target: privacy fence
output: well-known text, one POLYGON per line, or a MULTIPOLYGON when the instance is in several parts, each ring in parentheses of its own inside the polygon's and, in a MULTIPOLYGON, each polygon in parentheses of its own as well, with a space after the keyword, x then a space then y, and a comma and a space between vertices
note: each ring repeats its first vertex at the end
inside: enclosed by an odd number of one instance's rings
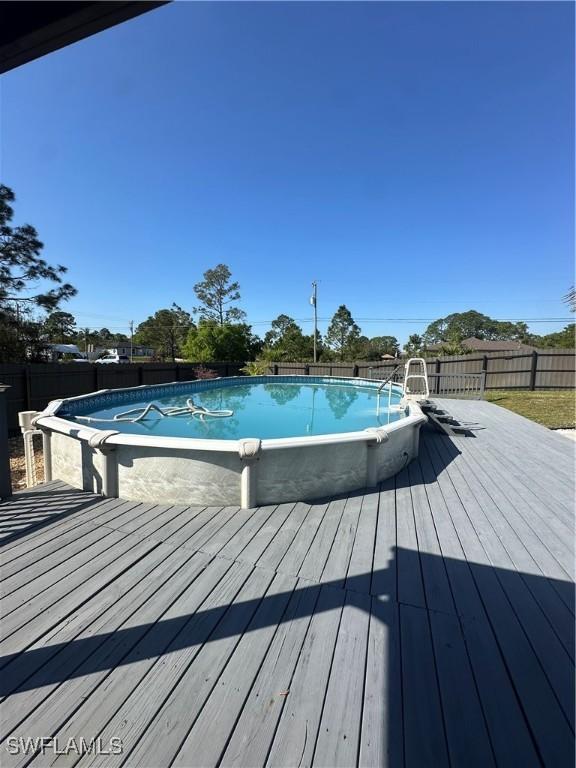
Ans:
MULTIPOLYGON (((200 363, 154 363, 115 365, 103 365, 84 363, 61 364, 0 364, 0 383, 7 386, 8 428, 13 432, 18 429, 17 413, 22 410, 42 410, 49 401, 99 390, 196 379, 201 374, 200 363)), ((426 360, 432 394, 459 397, 481 397, 485 389, 522 389, 529 390, 552 389, 571 389, 575 387, 575 350, 544 350, 532 352, 491 353, 433 358, 426 360)), ((399 362, 392 360, 383 362, 329 363, 270 363, 269 372, 275 374, 327 375, 386 379, 393 374, 399 362)), ((240 375, 244 362, 215 362, 203 365, 221 376, 240 375)), ((398 370, 394 378, 400 380, 403 372, 398 370)))
MULTIPOLYGON (((574 389, 576 381, 576 350, 540 350, 532 352, 500 352, 428 358, 426 362, 431 391, 440 393, 452 388, 455 378, 467 376, 484 379, 485 390, 514 389, 536 390, 545 389, 574 389)), ((317 375, 353 376, 386 379, 398 365, 398 361, 388 360, 381 362, 334 363, 280 363, 271 365, 271 372, 317 375)))

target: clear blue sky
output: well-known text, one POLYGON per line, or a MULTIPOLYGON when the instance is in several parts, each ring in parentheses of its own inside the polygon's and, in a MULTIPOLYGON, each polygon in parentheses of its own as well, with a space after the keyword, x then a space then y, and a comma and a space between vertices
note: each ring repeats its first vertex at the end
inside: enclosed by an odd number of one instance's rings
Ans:
MULTIPOLYGON (((17 193, 16 221, 34 223, 46 245, 45 258, 69 266, 69 278, 80 292, 67 306, 84 326, 120 329, 175 301, 189 310, 194 304, 193 286, 207 268, 225 261, 241 284, 243 305, 258 334, 282 311, 296 318, 311 317, 310 280, 319 279, 319 315, 327 318, 345 302, 356 318, 434 318, 472 307, 498 318, 568 317, 561 299, 573 282, 574 213, 574 5, 568 2, 182 3, 166 6, 6 74, 2 83, 2 179, 17 193)), ((392 333, 402 340, 427 324, 360 322, 366 335, 392 333)), ((561 325, 532 325, 535 332, 559 330, 561 325)))

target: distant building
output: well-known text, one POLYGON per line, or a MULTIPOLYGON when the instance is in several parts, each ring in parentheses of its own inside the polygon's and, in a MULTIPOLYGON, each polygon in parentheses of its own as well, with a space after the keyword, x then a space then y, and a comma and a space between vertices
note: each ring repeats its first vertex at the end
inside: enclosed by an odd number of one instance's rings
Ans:
MULTIPOLYGON (((530 352, 535 350, 536 348, 518 341, 508 340, 482 340, 475 337, 469 337, 461 342, 461 345, 472 351, 485 353, 490 352, 496 352, 523 351, 530 352)), ((441 351, 443 343, 427 346, 427 352, 433 352, 441 351)))
POLYGON ((45 351, 45 356, 53 362, 69 361, 74 362, 85 362, 87 359, 86 355, 80 351, 77 345, 73 344, 48 344, 45 351))
POLYGON ((94 358, 100 357, 102 354, 107 353, 115 355, 130 356, 136 357, 153 358, 155 353, 154 349, 150 347, 135 344, 131 345, 129 340, 128 342, 113 342, 105 347, 96 347, 92 356, 94 358))

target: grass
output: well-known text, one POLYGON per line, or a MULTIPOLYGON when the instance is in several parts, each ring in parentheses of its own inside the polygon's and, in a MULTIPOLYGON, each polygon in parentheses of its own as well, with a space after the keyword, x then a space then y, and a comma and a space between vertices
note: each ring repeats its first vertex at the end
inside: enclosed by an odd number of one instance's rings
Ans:
POLYGON ((512 390, 498 391, 494 390, 485 393, 485 399, 545 426, 551 428, 576 428, 576 392, 572 390, 516 391, 512 390))

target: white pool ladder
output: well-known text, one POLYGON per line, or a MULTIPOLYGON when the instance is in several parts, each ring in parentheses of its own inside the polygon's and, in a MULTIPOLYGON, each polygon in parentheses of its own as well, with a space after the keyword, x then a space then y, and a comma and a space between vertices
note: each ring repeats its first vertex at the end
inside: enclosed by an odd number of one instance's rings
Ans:
POLYGON ((404 386, 404 396, 408 399, 421 401, 429 398, 429 388, 426 361, 422 358, 410 358, 407 362, 405 367, 404 386), (425 392, 416 392, 412 393, 408 384, 409 380, 422 380, 425 392), (418 373, 411 373, 411 366, 418 365, 418 373))

